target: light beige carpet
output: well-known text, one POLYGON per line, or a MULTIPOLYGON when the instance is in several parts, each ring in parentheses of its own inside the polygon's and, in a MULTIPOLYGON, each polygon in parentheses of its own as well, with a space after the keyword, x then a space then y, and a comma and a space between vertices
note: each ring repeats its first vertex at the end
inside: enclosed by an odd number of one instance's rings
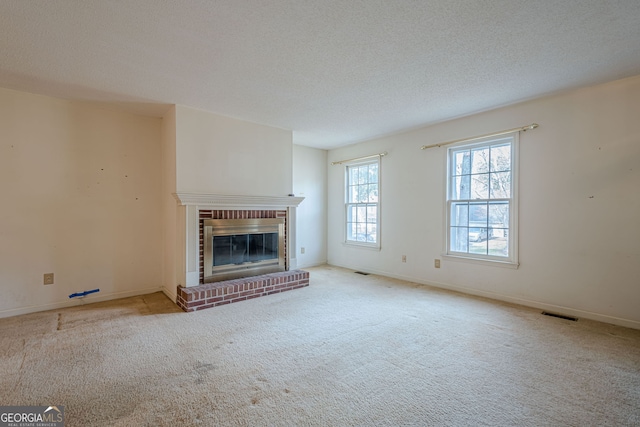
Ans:
POLYGON ((504 304, 376 276, 361 276, 345 269, 320 267, 311 269, 310 287, 193 313, 183 313, 161 293, 80 307, 0 319, 0 405, 64 405, 68 426, 370 426, 374 425, 571 426, 640 426, 640 331, 584 320, 573 322, 544 316, 537 310, 504 304))

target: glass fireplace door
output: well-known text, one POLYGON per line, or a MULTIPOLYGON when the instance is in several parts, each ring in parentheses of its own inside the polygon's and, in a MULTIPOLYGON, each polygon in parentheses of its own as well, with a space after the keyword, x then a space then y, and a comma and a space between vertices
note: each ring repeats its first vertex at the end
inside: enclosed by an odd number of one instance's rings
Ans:
POLYGON ((265 219, 204 220, 203 265, 205 283, 285 270, 284 219, 269 218, 265 219))

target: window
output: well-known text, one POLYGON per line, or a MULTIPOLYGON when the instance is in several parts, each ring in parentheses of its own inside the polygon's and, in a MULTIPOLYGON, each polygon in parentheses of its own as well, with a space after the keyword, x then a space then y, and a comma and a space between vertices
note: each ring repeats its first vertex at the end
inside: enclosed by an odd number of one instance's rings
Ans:
POLYGON ((378 157, 374 160, 348 165, 346 169, 346 243, 355 244, 364 246, 379 247, 379 179, 380 161, 378 157))
POLYGON ((449 147, 447 157, 448 161, 447 216, 447 244, 446 253, 453 256, 503 262, 517 265, 517 231, 516 227, 517 153, 518 133, 473 143, 449 147))

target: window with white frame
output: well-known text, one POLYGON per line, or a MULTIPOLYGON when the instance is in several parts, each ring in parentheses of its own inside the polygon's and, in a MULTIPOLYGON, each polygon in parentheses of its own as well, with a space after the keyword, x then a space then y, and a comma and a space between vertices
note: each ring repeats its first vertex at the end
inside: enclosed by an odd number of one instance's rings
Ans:
POLYGON ((346 165, 346 201, 345 205, 346 213, 346 243, 375 247, 379 247, 379 222, 380 200, 379 193, 380 159, 370 160, 346 165))
POLYGON ((478 142, 458 144, 449 148, 447 154, 448 165, 447 170, 447 243, 446 253, 453 256, 509 263, 517 266, 517 205, 516 201, 517 181, 517 156, 518 132, 509 135, 497 137, 478 142))

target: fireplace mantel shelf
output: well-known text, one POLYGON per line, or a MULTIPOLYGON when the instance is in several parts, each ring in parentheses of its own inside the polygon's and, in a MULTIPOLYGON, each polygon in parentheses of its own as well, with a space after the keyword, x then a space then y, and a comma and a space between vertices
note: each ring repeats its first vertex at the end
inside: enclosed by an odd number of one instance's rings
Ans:
POLYGON ((173 195, 179 204, 184 206, 193 205, 201 207, 216 207, 253 208, 297 207, 304 199, 304 197, 286 196, 257 196, 235 195, 224 195, 200 193, 174 193, 173 195))

